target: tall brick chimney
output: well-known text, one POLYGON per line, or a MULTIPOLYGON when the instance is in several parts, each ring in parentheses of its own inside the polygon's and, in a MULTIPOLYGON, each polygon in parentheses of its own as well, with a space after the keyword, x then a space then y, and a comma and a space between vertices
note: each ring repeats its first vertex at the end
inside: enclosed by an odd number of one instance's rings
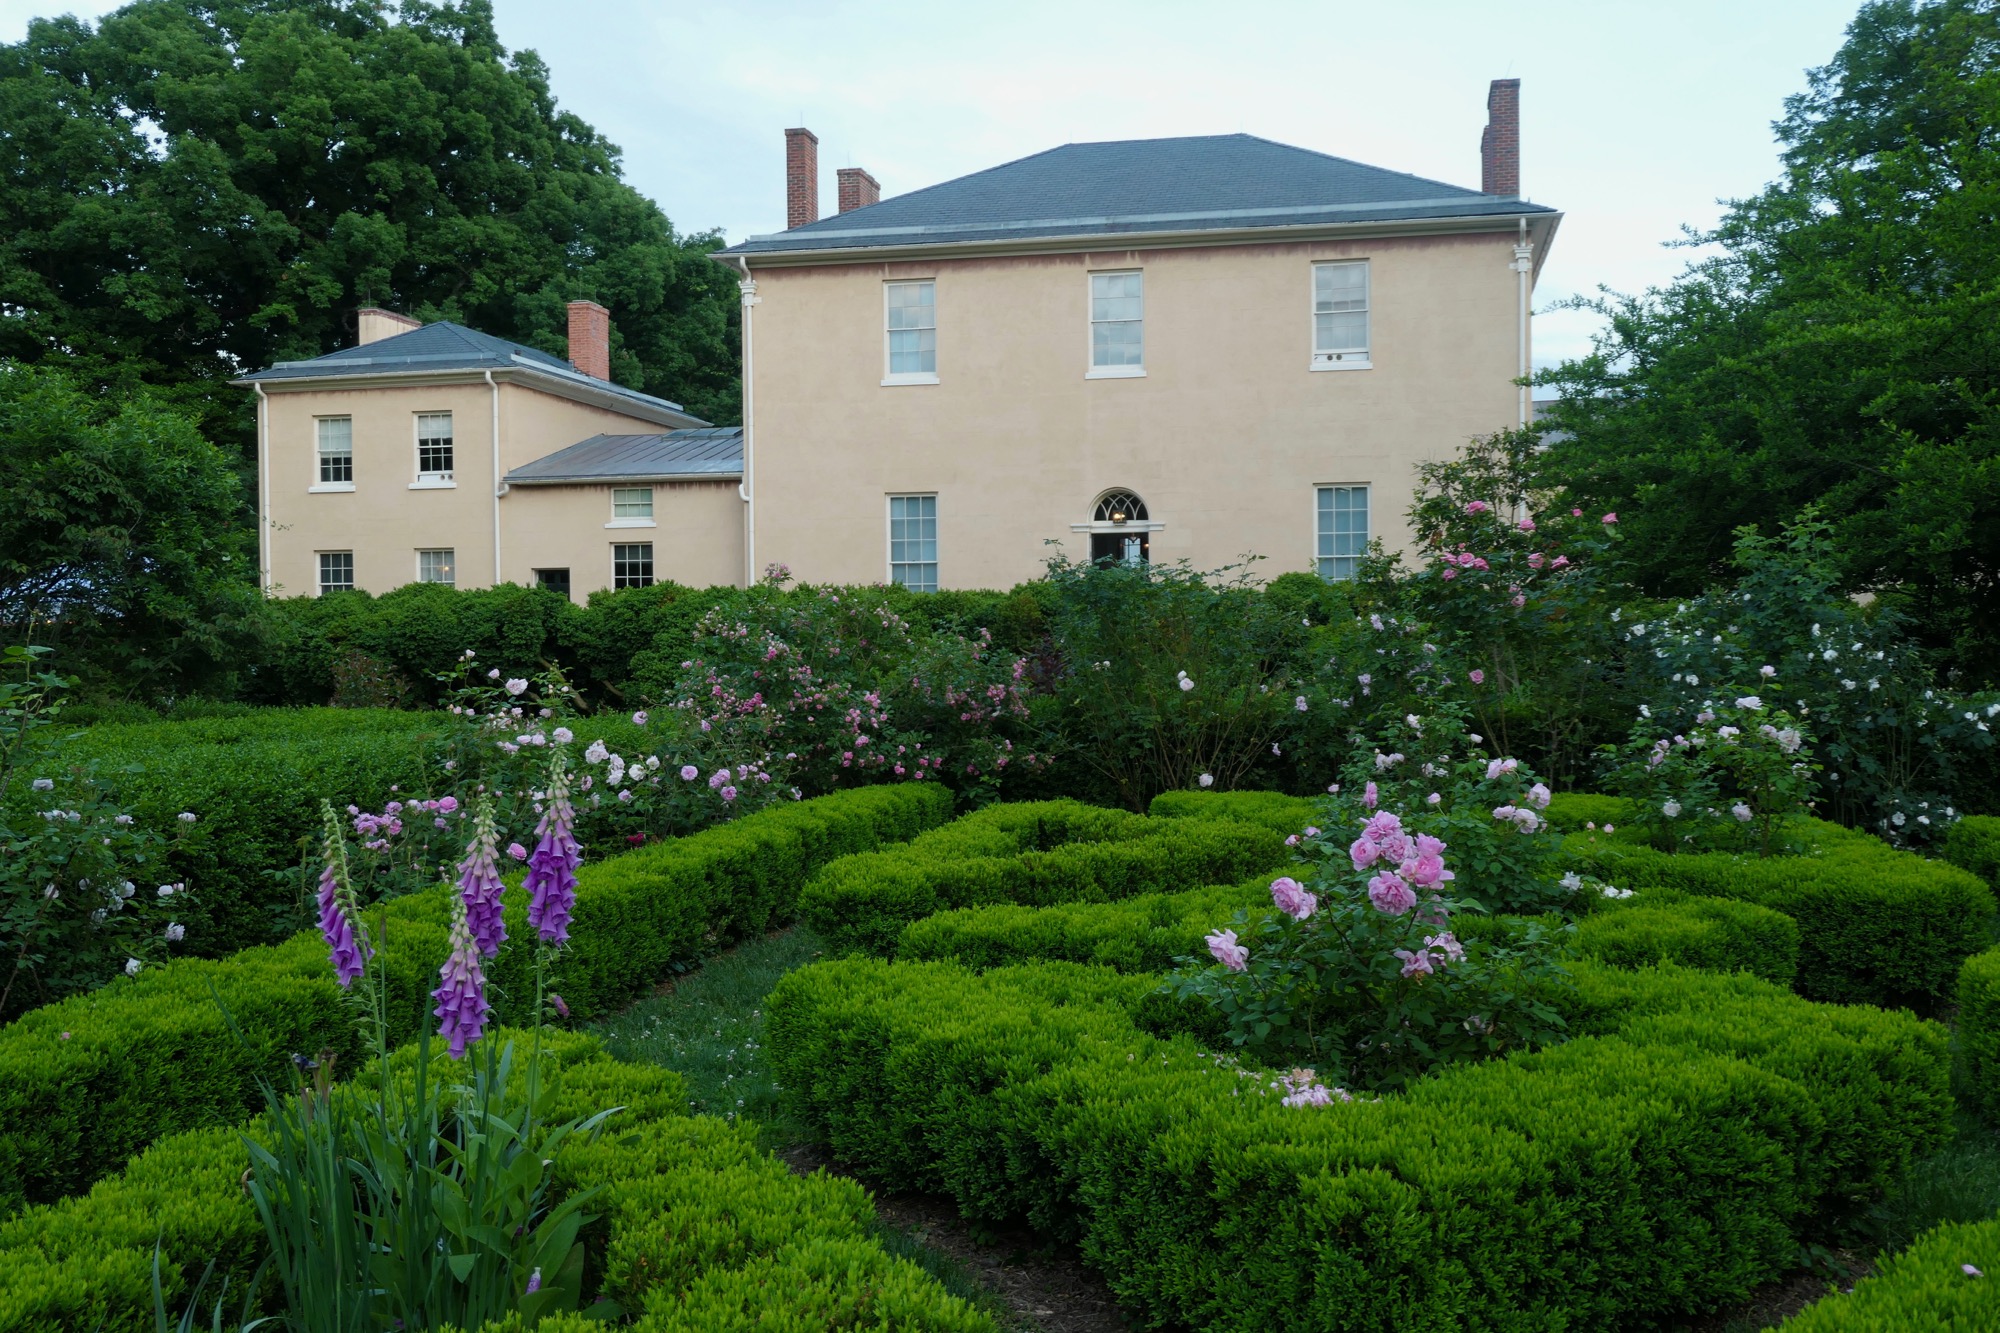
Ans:
POLYGON ((837 173, 838 185, 838 212, 843 213, 878 203, 880 199, 880 184, 866 171, 857 167, 840 168, 837 173))
POLYGON ((569 359, 579 372, 603 380, 609 380, 609 312, 605 307, 588 300, 570 301, 567 306, 569 359))
POLYGON ((365 345, 422 327, 421 322, 411 317, 376 307, 364 307, 356 310, 357 334, 357 345, 365 345))
POLYGON ((1516 197, 1520 192, 1519 149, 1519 79, 1496 79, 1490 83, 1488 102, 1489 119, 1481 139, 1482 193, 1516 197))
POLYGON ((786 130, 786 151, 787 229, 796 228, 818 220, 819 184, 817 158, 817 137, 808 128, 791 128, 786 130))

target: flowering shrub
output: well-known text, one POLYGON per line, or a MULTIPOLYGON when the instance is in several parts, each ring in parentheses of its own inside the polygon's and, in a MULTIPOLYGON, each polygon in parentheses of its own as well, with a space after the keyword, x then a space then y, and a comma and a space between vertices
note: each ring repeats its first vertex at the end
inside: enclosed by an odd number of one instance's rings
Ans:
POLYGON ((1487 1056, 1558 1040, 1563 1024, 1549 994, 1566 976, 1556 960, 1558 938, 1532 922, 1514 944, 1459 940, 1450 927, 1454 912, 1479 910, 1476 903, 1446 895, 1456 876, 1445 860, 1448 844, 1431 834, 1408 829, 1397 814, 1382 808, 1358 828, 1311 829, 1298 845, 1309 867, 1306 882, 1283 876, 1271 886, 1275 913, 1254 919, 1245 911, 1207 938, 1214 965, 1202 968, 1187 958, 1164 985, 1172 994, 1208 1001, 1223 1015, 1231 1043, 1270 1063, 1310 1062, 1293 1074, 1287 1105, 1322 1104, 1341 1095, 1336 1088, 1315 1094, 1316 1070, 1332 1070, 1338 1083, 1377 1090, 1401 1086, 1444 1063, 1487 1056))
POLYGON ((40 647, 9 646, 2 664, 21 678, 0 683, 0 794, 18 787, 21 794, 0 809, 0 1017, 138 972, 187 939, 186 927, 178 918, 190 900, 186 881, 165 882, 165 852, 197 818, 186 811, 164 833, 146 827, 113 795, 94 762, 64 763, 50 733, 57 725, 69 680, 36 668, 40 647))
POLYGON ((1686 732, 1663 737, 1646 708, 1619 763, 1608 772, 1611 790, 1634 801, 1638 813, 1633 821, 1661 848, 1701 850, 1753 850, 1764 857, 1786 849, 1785 831, 1808 812, 1817 766, 1811 759, 1812 738, 1802 722, 1783 709, 1768 707, 1762 696, 1724 688, 1722 700, 1706 701, 1686 732))

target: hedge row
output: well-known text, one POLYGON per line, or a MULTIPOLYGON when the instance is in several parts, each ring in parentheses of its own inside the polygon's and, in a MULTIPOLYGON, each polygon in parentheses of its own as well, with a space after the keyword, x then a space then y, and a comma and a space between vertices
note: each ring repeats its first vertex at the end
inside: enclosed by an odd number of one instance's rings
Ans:
POLYGON ((1285 864, 1291 858, 1281 840, 1263 826, 1238 820, 1158 820, 1064 800, 995 806, 891 850, 845 859, 816 874, 799 895, 800 916, 837 952, 893 950, 905 925, 943 910, 998 903, 1044 906, 1058 903, 1107 901, 1234 880, 1285 864))
POLYGON ((2000 1218, 1981 1222, 1943 1225, 1924 1235, 1905 1250, 1886 1259, 1875 1274, 1857 1283, 1851 1292, 1819 1301, 1779 1327, 1782 1333, 1934 1333, 1985 1333, 2000 1326, 2000 1218), (1980 1272, 1978 1277, 1963 1271, 1967 1263, 1980 1272))
POLYGON ((1958 1010, 1956 1025, 1962 1094, 1988 1121, 2000 1126, 2000 948, 1993 948, 1968 959, 1961 970, 1956 995, 1958 1010))
MULTIPOLYGON (((917 1327, 990 1333, 992 1322, 949 1295, 913 1265, 887 1255, 872 1235, 873 1207, 861 1186, 820 1173, 801 1179, 755 1146, 753 1129, 685 1115, 685 1090, 678 1076, 656 1067, 622 1064, 606 1058, 593 1038, 558 1033, 545 1039, 544 1050, 562 1069, 554 1114, 560 1120, 623 1106, 597 1140, 571 1139, 554 1158, 558 1194, 598 1186, 585 1239, 595 1293, 615 1300, 650 1329, 727 1327, 726 1313, 745 1313, 744 1294, 755 1291, 761 1316, 779 1326, 848 1328, 829 1314, 893 1309, 917 1327)), ((46 1333, 79 1329, 150 1330, 153 1326, 152 1267, 156 1243, 170 1311, 184 1306, 208 1263, 215 1264, 205 1301, 215 1301, 218 1281, 228 1279, 233 1312, 263 1253, 263 1229, 239 1182, 246 1157, 242 1130, 210 1127, 165 1138, 84 1196, 32 1208, 0 1224, 0 1330, 46 1333)))
MULTIPOLYGON (((21 1201, 47 1201, 75 1193, 160 1136, 196 1126, 235 1123, 259 1103, 256 1075, 276 1075, 292 1052, 328 1049, 352 1055, 357 1039, 316 932, 305 932, 282 945, 247 950, 223 961, 181 961, 26 1015, 0 1032, 0 1213, 21 1201), (216 1006, 218 997, 252 1045, 245 1050, 216 1006)), ((598 1016, 719 943, 761 931, 793 914, 798 889, 818 867, 837 857, 907 838, 950 817, 950 794, 935 786, 865 788, 765 811, 684 839, 649 846, 581 870, 571 940, 556 967, 554 985, 580 1019, 598 1016)), ((386 928, 392 1020, 399 1041, 427 1024, 437 969, 447 952, 448 888, 395 900, 375 919, 386 928)), ((509 948, 488 972, 502 1017, 515 1018, 532 990, 530 949, 509 948)), ((522 894, 512 889, 506 927, 512 940, 530 939, 522 894)))
POLYGON ((1952 825, 1945 838, 1941 854, 1945 860, 1972 874, 1977 875, 1991 887, 2000 889, 2000 816, 1964 816, 1952 825))
POLYGON ((1077 1243, 1140 1322, 1221 1329, 1600 1328, 1720 1307, 1795 1264, 1799 1236, 1897 1178, 1914 1156, 1950 1137, 1952 1110, 1944 1030, 1906 1014, 1812 1004, 1754 977, 1578 965, 1577 1038, 1539 1053, 1445 1071, 1394 1097, 1321 1108, 1285 1108, 1261 1080, 1208 1059, 1188 1037, 1155 1038, 1132 1021, 1156 979, 1055 962, 975 974, 957 965, 852 958, 802 969, 781 981, 766 1010, 777 1075, 815 1139, 887 1187, 949 1193, 969 1218, 1025 1218, 1040 1230, 1077 1243))

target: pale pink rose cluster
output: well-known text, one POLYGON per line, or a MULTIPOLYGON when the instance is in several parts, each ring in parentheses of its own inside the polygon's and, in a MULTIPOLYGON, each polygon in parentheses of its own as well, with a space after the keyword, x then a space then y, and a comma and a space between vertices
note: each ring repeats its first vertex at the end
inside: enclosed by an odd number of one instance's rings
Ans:
POLYGON ((1371 818, 1358 839, 1350 847, 1350 859, 1357 872, 1381 864, 1384 868, 1369 880, 1368 891, 1371 903, 1380 911, 1397 917, 1406 914, 1418 904, 1418 890, 1430 890, 1456 877, 1441 861, 1445 843, 1425 833, 1410 837, 1395 813, 1384 810, 1371 818))

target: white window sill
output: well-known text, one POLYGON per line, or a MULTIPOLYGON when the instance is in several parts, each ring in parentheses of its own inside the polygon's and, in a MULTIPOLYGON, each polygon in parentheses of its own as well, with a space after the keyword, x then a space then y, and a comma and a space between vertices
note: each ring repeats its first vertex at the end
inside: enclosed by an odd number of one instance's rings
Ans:
POLYGON ((456 489, 456 481, 450 478, 430 477, 423 477, 409 485, 408 489, 416 490, 421 489, 456 489))
POLYGON ((1121 365, 1094 367, 1087 371, 1085 379, 1145 378, 1147 372, 1143 366, 1121 365))
POLYGON ((308 493, 351 493, 355 491, 355 485, 351 482, 335 482, 331 483, 322 483, 309 486, 308 493))
POLYGON ((606 529, 654 528, 658 526, 654 519, 625 518, 612 520, 604 525, 606 529))
POLYGON ((1315 356, 1308 369, 1314 372, 1367 370, 1372 369, 1372 362, 1366 355, 1347 354, 1340 360, 1326 359, 1315 356))
POLYGON ((886 375, 881 381, 881 387, 891 387, 911 385, 934 385, 940 383, 938 375, 934 372, 918 372, 886 375))

